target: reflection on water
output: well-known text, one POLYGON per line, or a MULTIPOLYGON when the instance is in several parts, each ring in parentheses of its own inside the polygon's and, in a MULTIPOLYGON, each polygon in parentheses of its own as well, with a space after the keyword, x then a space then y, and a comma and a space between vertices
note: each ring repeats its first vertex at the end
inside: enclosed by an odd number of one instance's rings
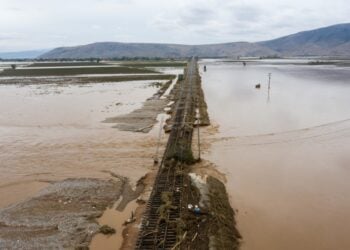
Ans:
POLYGON ((350 92, 350 69, 336 68, 329 74, 319 67, 284 65, 248 65, 244 68, 241 64, 229 63, 213 63, 201 62, 207 65, 207 72, 203 73, 203 83, 211 116, 220 126, 221 131, 232 136, 254 134, 271 133, 303 128, 350 118, 350 109, 348 108, 350 92), (268 90, 268 76, 271 72, 271 88, 269 97, 268 90), (255 88, 255 84, 262 84, 260 89, 255 88), (339 79, 340 74, 343 78, 339 79))
POLYGON ((220 125, 219 132, 215 137, 215 142, 203 157, 217 164, 227 177, 227 188, 234 206, 237 211, 238 227, 243 237, 242 250, 293 250, 311 250, 350 249, 350 240, 348 236, 350 229, 350 182, 348 181, 350 161, 348 152, 350 147, 350 110, 349 106, 350 86, 350 70, 345 68, 274 65, 250 65, 246 66, 230 63, 218 63, 214 61, 211 65, 207 63, 207 72, 201 74, 211 118, 220 125), (271 101, 267 102, 267 81, 269 72, 272 72, 271 85, 271 101), (261 90, 255 89, 257 83, 263 84, 261 90))

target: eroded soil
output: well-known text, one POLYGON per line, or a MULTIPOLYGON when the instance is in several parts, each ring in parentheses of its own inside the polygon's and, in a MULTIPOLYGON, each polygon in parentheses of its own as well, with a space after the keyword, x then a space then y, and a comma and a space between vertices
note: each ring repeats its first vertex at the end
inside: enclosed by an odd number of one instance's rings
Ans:
POLYGON ((68 179, 51 185, 32 198, 28 200, 0 210, 0 244, 2 249, 59 249, 66 248, 70 249, 79 247, 83 248, 87 246, 93 235, 99 231, 100 227, 95 219, 101 216, 104 210, 119 198, 122 193, 123 180, 102 180, 89 178, 87 179, 68 179))

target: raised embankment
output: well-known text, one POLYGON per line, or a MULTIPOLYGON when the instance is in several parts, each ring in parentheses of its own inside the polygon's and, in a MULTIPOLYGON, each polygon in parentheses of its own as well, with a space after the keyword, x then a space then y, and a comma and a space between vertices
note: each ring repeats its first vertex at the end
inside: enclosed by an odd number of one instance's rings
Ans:
POLYGON ((234 212, 230 206, 225 187, 220 181, 213 177, 209 176, 199 184, 191 173, 191 166, 201 159, 194 159, 192 148, 192 138, 195 125, 209 125, 209 121, 196 59, 192 58, 185 71, 184 78, 178 81, 171 93, 174 101, 170 118, 167 125, 171 130, 166 148, 148 204, 139 235, 136 249, 238 249, 240 236, 235 227, 234 212), (190 205, 199 204, 199 211, 190 205))

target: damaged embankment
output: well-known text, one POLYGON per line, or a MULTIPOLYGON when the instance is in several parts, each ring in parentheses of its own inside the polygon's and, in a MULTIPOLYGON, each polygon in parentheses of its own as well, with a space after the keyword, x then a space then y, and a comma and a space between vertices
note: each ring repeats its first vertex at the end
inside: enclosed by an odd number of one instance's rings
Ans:
POLYGON ((164 83, 155 83, 151 84, 156 86, 161 88, 150 98, 146 100, 141 108, 135 110, 131 113, 115 117, 108 118, 103 122, 108 123, 118 123, 114 127, 123 131, 142 132, 146 133, 150 131, 157 120, 157 115, 163 111, 168 102, 167 98, 161 98, 170 86, 174 80, 169 80, 164 83))
POLYGON ((194 158, 192 150, 192 141, 193 129, 195 125, 209 125, 209 120, 196 62, 194 58, 188 65, 185 75, 185 79, 180 78, 171 93, 171 98, 174 102, 169 112, 172 116, 167 122, 167 130, 170 130, 170 136, 148 205, 136 249, 152 249, 156 248, 175 249, 238 249, 240 236, 235 226, 234 212, 230 205, 224 184, 216 178, 206 173, 203 179, 192 172, 191 165, 200 160, 194 158))

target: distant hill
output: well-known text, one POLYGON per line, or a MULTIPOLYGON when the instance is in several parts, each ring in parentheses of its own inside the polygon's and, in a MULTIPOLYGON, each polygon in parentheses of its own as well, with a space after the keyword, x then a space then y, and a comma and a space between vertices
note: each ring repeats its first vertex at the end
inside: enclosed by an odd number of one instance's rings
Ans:
POLYGON ((259 44, 263 46, 267 47, 281 54, 289 56, 314 56, 312 55, 321 56, 337 56, 350 55, 350 23, 345 24, 340 24, 318 29, 309 31, 305 31, 273 40, 261 42, 259 44))
POLYGON ((98 58, 147 57, 158 57, 162 58, 169 57, 177 58, 182 57, 196 56, 203 57, 225 57, 248 56, 350 56, 350 24, 340 24, 323 28, 299 33, 268 41, 255 43, 241 42, 226 43, 222 44, 198 45, 161 44, 143 43, 128 43, 104 42, 72 47, 63 47, 54 49, 40 56, 40 58, 49 59, 60 59, 65 58, 69 59, 76 58, 89 58, 94 57, 98 58))
POLYGON ((36 58, 45 53, 49 51, 48 49, 44 50, 32 50, 28 51, 10 52, 0 52, 0 58, 3 59, 32 59, 36 58))
POLYGON ((52 59, 63 58, 84 58, 97 57, 101 58, 142 57, 158 57, 162 58, 167 57, 172 57, 176 58, 193 56, 194 55, 202 57, 220 57, 244 55, 250 56, 263 55, 270 55, 275 53, 274 51, 258 44, 245 42, 243 42, 210 45, 188 45, 166 44, 128 43, 106 42, 102 42, 100 43, 95 43, 81 46, 71 47, 65 47, 57 48, 40 56, 40 58, 52 59))

